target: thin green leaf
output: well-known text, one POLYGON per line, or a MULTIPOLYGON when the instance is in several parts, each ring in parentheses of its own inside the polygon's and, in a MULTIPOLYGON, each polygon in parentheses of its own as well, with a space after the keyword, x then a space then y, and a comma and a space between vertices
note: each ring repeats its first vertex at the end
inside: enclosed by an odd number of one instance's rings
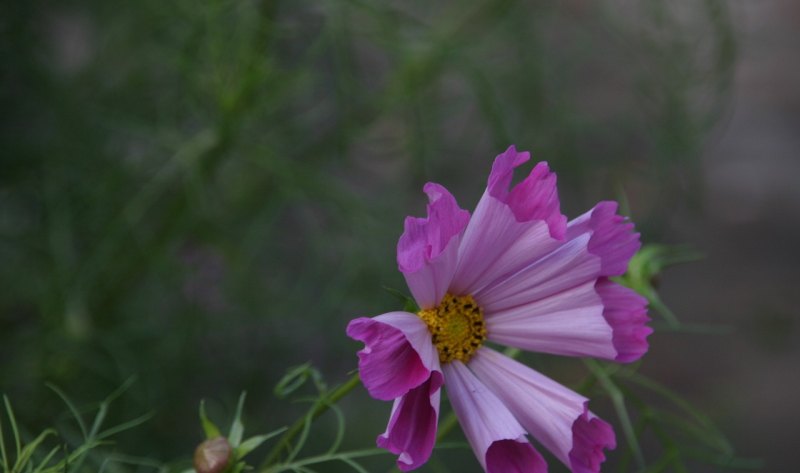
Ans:
POLYGON ((135 374, 127 379, 114 391, 105 398, 104 403, 110 404, 118 398, 128 390, 135 382, 137 378, 135 374))
POLYGON ((0 415, 0 454, 2 457, 3 471, 6 472, 9 470, 8 463, 8 459, 6 451, 4 434, 2 424, 3 426, 2 417, 0 415))
POLYGON ((236 457, 241 459, 242 458, 261 445, 266 441, 284 432, 289 428, 283 427, 267 434, 259 435, 251 437, 243 441, 236 449, 236 457))
POLYGON ((15 463, 14 471, 21 471, 24 466, 28 464, 35 451, 49 435, 56 435, 56 431, 52 429, 47 429, 34 439, 34 440, 23 447, 21 452, 15 463))
POLYGON ((93 423, 89 433, 89 439, 95 439, 98 432, 101 427, 104 420, 108 412, 109 404, 105 402, 101 402, 100 407, 96 416, 93 423))
POLYGON ((710 417, 693 407, 690 403, 660 384, 648 378, 637 373, 628 373, 626 377, 637 384, 650 390, 662 396, 687 413, 706 430, 707 435, 711 435, 718 439, 720 450, 726 454, 733 454, 733 447, 724 435, 716 427, 710 417))
POLYGON ((345 433, 346 423, 345 418, 340 408, 334 404, 330 404, 329 407, 334 413, 336 417, 337 427, 337 431, 334 440, 326 453, 333 454, 339 449, 345 433))
POLYGON ((585 359, 584 362, 589 369, 598 379, 601 385, 609 396, 622 426, 624 435, 629 446, 633 453, 638 469, 644 469, 646 464, 628 412, 625 403, 625 398, 622 392, 611 379, 609 375, 601 364, 591 359, 585 359))
POLYGON ((14 438, 16 453, 17 462, 18 461, 21 453, 21 444, 18 427, 16 421, 10 402, 7 396, 3 395, 4 402, 7 413, 14 438))
POLYGON ((366 469, 365 469, 359 464, 353 460, 345 457, 346 458, 340 458, 339 460, 345 463, 355 470, 358 473, 368 473, 366 469))
POLYGON ((313 415, 314 409, 312 408, 305 417, 303 426, 296 444, 292 449, 289 454, 286 461, 289 462, 293 461, 302 449, 304 446, 309 434, 311 425, 313 421, 313 415))
POLYGON ((241 443, 244 431, 244 426, 241 419, 244 404, 246 397, 246 392, 242 392, 239 398, 234 418, 231 425, 230 431, 228 436, 228 440, 233 448, 237 448, 241 443))
POLYGON ((130 429, 142 424, 153 417, 153 413, 148 413, 143 415, 120 424, 114 427, 112 427, 98 434, 96 438, 98 440, 103 440, 119 433, 130 429))
POLYGON ((294 392, 304 384, 310 376, 311 365, 310 363, 307 363, 291 368, 287 372, 276 385, 274 389, 274 393, 278 398, 282 399, 287 397, 294 392))
POLYGON ((41 473, 43 470, 49 463, 55 455, 60 449, 60 447, 54 447, 43 459, 39 464, 39 466, 31 473, 41 473))
POLYGON ((88 438, 88 432, 86 426, 80 413, 76 407, 61 389, 54 385, 50 383, 46 383, 46 386, 55 392, 67 406, 73 416, 78 424, 79 428, 84 439, 88 438))
POLYGON ((222 436, 221 435, 219 428, 207 417, 205 407, 205 400, 201 400, 200 404, 199 413, 201 424, 205 433, 206 438, 209 439, 214 438, 222 436))

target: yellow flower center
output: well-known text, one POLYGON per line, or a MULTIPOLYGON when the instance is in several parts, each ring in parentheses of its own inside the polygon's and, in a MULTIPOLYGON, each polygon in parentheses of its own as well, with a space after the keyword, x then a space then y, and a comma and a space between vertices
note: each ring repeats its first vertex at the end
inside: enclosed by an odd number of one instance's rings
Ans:
POLYGON ((457 359, 463 362, 468 362, 476 351, 486 339, 487 333, 482 310, 476 303, 471 295, 463 296, 455 296, 448 293, 444 297, 440 305, 434 308, 422 310, 417 314, 426 324, 432 336, 432 341, 438 350, 440 362, 444 364, 457 359))

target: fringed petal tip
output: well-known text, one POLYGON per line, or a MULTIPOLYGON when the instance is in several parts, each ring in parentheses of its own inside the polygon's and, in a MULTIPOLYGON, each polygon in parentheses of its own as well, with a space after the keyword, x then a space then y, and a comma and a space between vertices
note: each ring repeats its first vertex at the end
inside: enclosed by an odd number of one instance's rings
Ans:
POLYGON ((361 317, 353 320, 347 325, 346 333, 351 338, 364 342, 365 348, 358 352, 360 379, 371 396, 380 400, 392 400, 405 394, 410 390, 418 386, 430 377, 430 370, 423 361, 420 355, 400 329, 373 319, 361 317))
POLYGON ((421 269, 435 259, 445 250, 452 239, 463 231, 469 220, 469 212, 460 208, 455 199, 443 186, 433 183, 427 183, 424 187, 424 192, 428 195, 427 218, 407 217, 404 224, 404 232, 398 241, 397 254, 397 260, 400 271, 404 273, 413 273, 421 269))
POLYGON ((423 384, 396 400, 386 432, 378 436, 376 440, 377 446, 397 455, 396 466, 402 471, 409 471, 418 468, 428 461, 432 452, 436 439, 440 398, 440 390, 443 383, 443 374, 438 371, 432 371, 429 379, 423 384))
POLYGON ((600 278, 594 287, 603 302, 603 316, 608 324, 612 327, 612 342, 617 353, 615 360, 620 362, 627 363, 637 360, 646 353, 649 347, 647 337, 653 332, 652 328, 645 324, 651 319, 647 316, 647 300, 633 290, 615 283, 605 278, 600 278))
POLYGON ((592 234, 587 250, 601 258, 600 276, 616 276, 624 274, 632 257, 640 247, 639 234, 634 231, 634 224, 625 217, 617 214, 618 203, 611 201, 604 201, 599 203, 592 209, 589 224, 592 234))
POLYGON ((590 413, 584 404, 584 413, 574 421, 572 428, 573 437, 572 448, 569 453, 570 465, 572 473, 599 473, 601 464, 605 461, 604 449, 616 449, 615 435, 612 427, 606 422, 590 413))
POLYGON ((487 189, 489 195, 507 204, 518 222, 525 222, 537 220, 546 221, 552 238, 563 239, 566 231, 567 218, 560 213, 560 203, 557 191, 555 173, 551 172, 547 162, 539 162, 525 179, 509 191, 514 169, 530 159, 530 152, 517 152, 515 147, 511 145, 506 152, 496 157, 489 177, 487 189))

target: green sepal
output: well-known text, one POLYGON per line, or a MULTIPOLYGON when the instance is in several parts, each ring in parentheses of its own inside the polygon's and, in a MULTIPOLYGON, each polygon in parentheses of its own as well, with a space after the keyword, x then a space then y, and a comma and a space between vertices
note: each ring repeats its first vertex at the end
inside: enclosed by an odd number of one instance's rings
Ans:
POLYGON ((200 420, 207 439, 210 439, 221 436, 221 433, 218 427, 207 417, 205 407, 205 400, 201 400, 200 404, 199 413, 200 420))

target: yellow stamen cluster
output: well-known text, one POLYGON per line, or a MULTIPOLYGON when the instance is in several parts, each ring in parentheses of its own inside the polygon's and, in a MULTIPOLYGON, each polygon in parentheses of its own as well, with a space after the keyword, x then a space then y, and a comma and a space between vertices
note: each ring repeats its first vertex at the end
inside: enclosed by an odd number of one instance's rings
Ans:
POLYGON ((417 314, 426 324, 432 336, 432 340, 438 351, 440 362, 444 364, 457 359, 463 362, 468 362, 475 352, 483 343, 486 339, 487 333, 482 310, 476 303, 471 295, 463 296, 455 296, 448 293, 444 297, 440 305, 434 308, 422 310, 417 314))

